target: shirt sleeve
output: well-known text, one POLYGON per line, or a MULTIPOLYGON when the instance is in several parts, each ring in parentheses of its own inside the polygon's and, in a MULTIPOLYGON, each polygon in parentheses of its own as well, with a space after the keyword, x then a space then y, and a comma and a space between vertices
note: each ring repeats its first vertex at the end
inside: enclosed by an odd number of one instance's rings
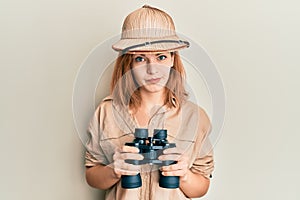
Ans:
POLYGON ((212 177, 212 173, 214 169, 214 163, 213 156, 213 152, 211 151, 210 153, 202 157, 197 157, 193 164, 191 168, 191 171, 194 173, 200 174, 207 178, 211 178, 212 177))
POLYGON ((214 163, 213 150, 209 137, 209 135, 211 128, 210 122, 206 114, 202 109, 200 112, 200 119, 201 119, 200 123, 202 123, 199 127, 199 131, 194 150, 195 155, 197 155, 191 167, 191 171, 195 173, 200 174, 207 178, 211 178, 212 177, 212 173, 214 169, 214 163))
POLYGON ((94 114, 90 122, 87 130, 88 138, 87 142, 85 146, 86 147, 85 164, 86 167, 91 167, 96 165, 103 164, 105 165, 109 163, 108 162, 106 157, 100 144, 101 130, 100 126, 101 120, 101 106, 99 106, 94 113, 94 114))

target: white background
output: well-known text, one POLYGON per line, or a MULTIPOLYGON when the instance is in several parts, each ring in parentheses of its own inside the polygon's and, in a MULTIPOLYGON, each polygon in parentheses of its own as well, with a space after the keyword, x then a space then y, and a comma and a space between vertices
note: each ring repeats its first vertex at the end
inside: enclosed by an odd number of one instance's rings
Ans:
POLYGON ((300 100, 299 90, 300 82, 297 78, 300 74, 299 47, 300 24, 299 1, 294 0, 232 0, 222 1, 214 0, 186 1, 172 0, 157 1, 119 0, 102 1, 64 0, 1 0, 0 5, 0 132, 1 136, 0 143, 0 200, 93 200, 100 199, 100 192, 90 188, 85 182, 83 160, 84 148, 75 130, 72 115, 72 91, 77 71, 88 54, 96 45, 120 32, 123 19, 129 13, 147 3, 165 10, 173 17, 178 31, 202 45, 216 64, 224 82, 227 98, 226 119, 221 138, 215 147, 216 167, 209 192, 203 199, 216 200, 227 200, 280 199, 299 200, 300 173, 299 148, 300 135, 299 120, 300 110, 298 104, 300 100))

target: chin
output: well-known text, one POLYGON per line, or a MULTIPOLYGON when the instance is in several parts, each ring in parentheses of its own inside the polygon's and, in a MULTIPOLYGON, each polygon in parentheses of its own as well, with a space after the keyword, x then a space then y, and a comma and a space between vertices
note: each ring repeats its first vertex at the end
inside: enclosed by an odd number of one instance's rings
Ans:
POLYGON ((164 90, 164 86, 158 85, 146 85, 145 87, 144 85, 144 90, 150 93, 155 93, 160 92, 164 90))

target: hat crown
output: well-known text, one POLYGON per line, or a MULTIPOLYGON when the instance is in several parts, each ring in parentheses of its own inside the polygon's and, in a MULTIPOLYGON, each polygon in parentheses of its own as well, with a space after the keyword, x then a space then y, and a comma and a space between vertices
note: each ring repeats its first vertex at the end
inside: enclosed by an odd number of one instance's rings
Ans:
POLYGON ((134 11, 128 15, 125 19, 123 23, 122 30, 121 39, 112 45, 113 49, 123 54, 127 53, 144 52, 153 52, 172 51, 176 51, 185 48, 189 47, 189 42, 181 40, 177 35, 175 31, 175 26, 173 20, 170 15, 163 11, 159 9, 146 5, 143 6, 143 7, 134 11))
POLYGON ((172 19, 168 14, 161 10, 146 5, 141 8, 134 11, 127 16, 124 21, 122 28, 122 39, 147 38, 162 38, 176 35, 174 23, 172 19))

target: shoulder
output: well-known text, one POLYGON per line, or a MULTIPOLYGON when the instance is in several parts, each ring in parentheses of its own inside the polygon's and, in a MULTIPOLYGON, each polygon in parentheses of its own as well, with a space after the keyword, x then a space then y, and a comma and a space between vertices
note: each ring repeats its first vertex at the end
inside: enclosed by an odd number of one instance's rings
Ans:
POLYGON ((182 112, 183 112, 189 115, 192 114, 197 116, 199 123, 200 124, 198 124, 203 131, 207 132, 210 130, 211 126, 210 118, 209 117, 205 110, 205 109, 194 103, 190 101, 186 101, 182 106, 182 112))
POLYGON ((98 105, 94 111, 94 114, 93 117, 95 121, 96 119, 99 124, 100 122, 102 117, 103 120, 103 116, 105 116, 108 111, 111 110, 112 104, 112 100, 114 100, 110 97, 112 96, 108 96, 101 100, 101 101, 98 105))
POLYGON ((103 99, 102 100, 100 103, 100 105, 104 105, 111 104, 113 101, 113 99, 111 95, 110 95, 108 96, 107 96, 103 99))
POLYGON ((97 112, 98 110, 98 112, 103 109, 108 109, 106 108, 111 107, 113 100, 114 99, 110 96, 106 96, 108 97, 103 98, 99 104, 98 105, 96 109, 97 112))

